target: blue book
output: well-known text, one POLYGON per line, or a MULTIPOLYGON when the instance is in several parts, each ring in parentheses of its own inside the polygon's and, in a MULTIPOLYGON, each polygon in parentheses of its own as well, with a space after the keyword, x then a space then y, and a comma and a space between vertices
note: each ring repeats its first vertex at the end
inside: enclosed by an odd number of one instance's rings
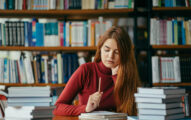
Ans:
POLYGON ((174 6, 174 2, 173 1, 175 0, 170 0, 170 7, 173 7, 174 6))
POLYGON ((58 22, 54 22, 52 23, 51 24, 51 35, 58 35, 58 22))
POLYGON ((184 25, 184 21, 182 19, 181 23, 181 27, 182 31, 181 29, 182 33, 182 45, 185 45, 186 44, 186 40, 185 35, 186 37, 184 25))
POLYGON ((23 46, 29 46, 28 33, 28 22, 24 22, 24 37, 25 43, 24 41, 25 45, 23 46))
POLYGON ((68 66, 69 68, 68 54, 62 54, 63 64, 63 83, 67 83, 67 82, 69 78, 69 70, 68 66))
POLYGON ((66 22, 64 20, 63 25, 63 46, 66 46, 66 22))
POLYGON ((44 27, 43 23, 36 23, 36 46, 44 46, 44 27))
POLYGON ((9 83, 9 75, 8 71, 9 73, 8 68, 8 59, 6 58, 4 58, 4 76, 3 74, 4 81, 2 82, 7 83, 9 83))
MULTIPOLYGON (((45 37, 50 36, 52 32, 51 31, 51 23, 45 23, 44 26, 44 32, 45 36, 44 34, 45 37)), ((45 40, 46 40, 46 39, 45 38, 45 40)))
POLYGON ((72 66, 73 64, 72 69, 72 75, 74 73, 79 66, 78 62, 78 58, 77 54, 72 54, 72 61, 73 63, 72 66))
POLYGON ((58 66, 57 61, 57 59, 54 59, 54 65, 56 70, 55 71, 54 78, 55 76, 55 83, 58 83, 58 69, 57 64, 58 66))
POLYGON ((174 45, 174 20, 172 20, 172 42, 174 45))
POLYGON ((41 56, 41 79, 40 83, 45 83, 45 69, 44 60, 41 56))
MULTIPOLYGON (((72 76, 73 68, 72 54, 68 54, 68 58, 67 56, 68 60, 68 79, 72 76)), ((65 82, 67 82, 66 80, 65 82)))
POLYGON ((7 8, 6 3, 7 5, 7 1, 4 1, 3 5, 4 3, 4 10, 8 9, 7 8))
POLYGON ((186 4, 185 0, 176 0, 176 7, 185 7, 186 5, 186 4))
POLYGON ((32 22, 29 22, 27 26, 28 31, 27 29, 28 35, 28 42, 29 46, 32 46, 32 22))
POLYGON ((15 7, 15 0, 7 0, 8 3, 7 4, 8 6, 6 7, 10 10, 14 10, 15 9, 14 5, 15 7))
POLYGON ((173 20, 173 28, 174 26, 173 31, 173 38, 174 36, 173 41, 174 39, 173 43, 176 45, 178 45, 178 24, 177 20, 173 20))
POLYGON ((172 0, 165 0, 165 7, 170 7, 170 1, 172 0))
POLYGON ((34 58, 36 61, 37 75, 38 79, 38 83, 41 83, 42 79, 42 77, 41 72, 42 74, 41 65, 41 56, 39 55, 35 56, 34 58))
POLYGON ((87 21, 84 21, 83 32, 84 33, 83 38, 84 42, 83 40, 84 46, 87 46, 88 36, 87 32, 88 34, 87 21))
POLYGON ((178 29, 178 45, 182 45, 183 44, 182 31, 182 21, 177 21, 178 29))
POLYGON ((17 62, 18 61, 14 60, 15 71, 16 83, 20 83, 19 82, 18 69, 17 62))

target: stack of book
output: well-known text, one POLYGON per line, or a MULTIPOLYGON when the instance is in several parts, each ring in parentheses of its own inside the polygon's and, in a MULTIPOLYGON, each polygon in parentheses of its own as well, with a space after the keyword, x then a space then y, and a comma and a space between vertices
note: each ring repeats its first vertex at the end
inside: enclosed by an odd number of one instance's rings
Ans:
POLYGON ((39 110, 47 112, 49 115, 45 117, 51 117, 52 115, 52 107, 50 107, 50 103, 52 100, 51 96, 50 98, 51 91, 49 86, 45 86, 47 87, 12 87, 8 88, 8 101, 7 99, 8 106, 9 107, 5 108, 5 118, 7 119, 11 118, 26 119, 36 118, 40 117, 41 118, 45 116, 47 114, 36 114, 36 111, 40 111, 39 110))
POLYGON ((54 117, 53 116, 53 114, 52 113, 55 108, 55 106, 47 106, 49 107, 45 106, 39 107, 40 106, 36 107, 35 108, 32 112, 33 113, 31 113, 34 119, 46 119, 54 117))
POLYGON ((87 113, 81 113, 81 114, 78 118, 81 120, 121 120, 125 119, 126 120, 127 118, 127 114, 123 113, 119 113, 106 111, 93 111, 95 112, 87 113))
POLYGON ((41 106, 43 107, 38 106, 34 107, 36 106, 22 106, 18 107, 8 106, 5 110, 5 119, 8 120, 28 120, 35 119, 39 120, 37 119, 41 119, 45 120, 43 119, 49 120, 47 119, 52 119, 53 115, 52 113, 55 107, 56 106, 41 106))
POLYGON ((52 99, 50 96, 51 90, 50 92, 50 87, 48 86, 44 87, 12 87, 8 88, 8 106, 50 106, 50 101, 51 103, 52 99))
POLYGON ((182 105, 182 96, 186 95, 185 94, 185 89, 176 87, 153 87, 151 88, 138 88, 138 93, 135 93, 135 100, 137 104, 138 114, 138 116, 139 120, 164 120, 179 119, 184 118, 184 115, 182 105))

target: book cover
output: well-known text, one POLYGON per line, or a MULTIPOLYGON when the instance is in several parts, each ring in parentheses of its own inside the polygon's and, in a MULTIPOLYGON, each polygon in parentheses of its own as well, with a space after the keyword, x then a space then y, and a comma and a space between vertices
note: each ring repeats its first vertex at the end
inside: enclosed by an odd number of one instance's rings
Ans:
POLYGON ((147 115, 165 115, 176 114, 183 113, 183 108, 174 108, 172 109, 138 109, 138 113, 140 114, 147 115))
POLYGON ((184 118, 184 114, 182 113, 178 114, 168 115, 139 115, 139 119, 150 120, 168 120, 179 119, 184 118))
POLYGON ((137 103, 137 108, 141 108, 156 109, 168 109, 173 108, 182 107, 182 106, 181 102, 176 102, 178 103, 164 103, 166 104, 160 103, 137 103))
POLYGON ((158 94, 184 94, 185 93, 185 89, 176 87, 157 87, 147 88, 139 87, 138 90, 139 93, 143 93, 158 94))
POLYGON ((181 97, 175 98, 170 98, 166 99, 160 98, 150 98, 140 97, 136 97, 135 100, 136 102, 145 103, 143 102, 148 103, 170 103, 177 102, 181 102, 181 97))
POLYGON ((168 95, 164 94, 156 94, 152 93, 154 94, 150 94, 142 93, 143 94, 139 93, 135 93, 134 96, 137 97, 144 97, 148 98, 146 97, 151 98, 175 98, 184 96, 186 94, 166 94, 168 95))

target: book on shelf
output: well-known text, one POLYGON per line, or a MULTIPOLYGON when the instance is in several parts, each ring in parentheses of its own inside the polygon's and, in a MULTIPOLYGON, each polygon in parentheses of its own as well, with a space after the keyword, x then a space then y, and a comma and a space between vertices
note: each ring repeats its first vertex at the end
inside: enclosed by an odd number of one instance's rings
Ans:
POLYGON ((183 68, 182 67, 180 63, 180 58, 179 56, 171 57, 163 57, 153 56, 152 59, 152 82, 155 83, 177 83, 182 82, 181 79, 183 78, 180 78, 184 76, 181 74, 185 72, 180 70, 183 68))
POLYGON ((191 4, 190 2, 187 2, 190 0, 160 0, 160 3, 159 0, 153 0, 152 3, 153 7, 189 7, 191 4))
POLYGON ((45 84, 51 83, 55 84, 60 83, 58 84, 66 83, 78 67, 79 66, 78 62, 78 58, 77 54, 73 53, 54 54, 54 55, 43 54, 39 53, 32 56, 32 52, 11 51, 7 51, 6 55, 5 56, 4 51, 0 53, 1 54, 2 53, 2 56, 0 56, 0 76, 0 83, 20 83, 24 84, 43 83, 47 83, 45 84), (12 56, 17 55, 16 58, 12 56))
POLYGON ((53 1, 55 0, 45 1, 34 1, 36 2, 30 1, 17 1, 18 0, 14 1, 6 2, 8 1, 2 1, 1 6, 0 4, 0 9, 7 10, 66 10, 71 9, 69 10, 76 9, 83 9, 81 10, 88 9, 92 9, 90 10, 97 9, 108 9, 125 8, 133 8, 134 6, 134 1, 132 0, 127 1, 125 0, 106 0, 102 1, 92 0, 91 1, 87 0, 70 0, 72 1, 63 0, 53 1))
POLYGON ((187 20, 182 17, 183 18, 178 17, 176 18, 161 19, 155 18, 151 18, 150 27, 150 44, 153 45, 189 45, 191 44, 190 23, 191 25, 190 20, 187 20), (154 27, 157 26, 159 27, 154 27))
POLYGON ((117 120, 122 119, 127 119, 127 114, 123 113, 112 112, 106 111, 92 111, 94 112, 86 113, 82 113, 77 117, 81 120, 88 120, 86 119, 91 120, 110 120, 119 119, 117 120))
POLYGON ((111 27, 113 23, 111 19, 104 19, 101 16, 97 18, 99 19, 92 19, 81 21, 59 21, 55 19, 44 19, 40 18, 36 19, 35 18, 31 19, 17 19, 9 18, 11 19, 0 18, 0 26, 6 26, 4 27, 0 27, 0 46, 27 46, 25 47, 34 46, 40 47, 47 46, 64 46, 68 47, 70 46, 74 47, 91 46, 96 46, 99 38, 107 29, 111 27), (17 24, 15 25, 13 27, 13 24, 17 24), (64 28, 61 30, 59 29, 64 28), (2 35, 5 34, 4 36, 2 35))

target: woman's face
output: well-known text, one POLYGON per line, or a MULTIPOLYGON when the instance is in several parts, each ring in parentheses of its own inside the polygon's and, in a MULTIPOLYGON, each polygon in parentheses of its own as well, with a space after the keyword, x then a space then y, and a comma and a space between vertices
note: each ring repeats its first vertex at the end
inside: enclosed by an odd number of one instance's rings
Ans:
POLYGON ((116 40, 112 39, 107 39, 101 48, 101 59, 104 65, 109 68, 115 68, 118 64, 119 66, 120 61, 118 47, 117 49, 117 44, 116 40))

